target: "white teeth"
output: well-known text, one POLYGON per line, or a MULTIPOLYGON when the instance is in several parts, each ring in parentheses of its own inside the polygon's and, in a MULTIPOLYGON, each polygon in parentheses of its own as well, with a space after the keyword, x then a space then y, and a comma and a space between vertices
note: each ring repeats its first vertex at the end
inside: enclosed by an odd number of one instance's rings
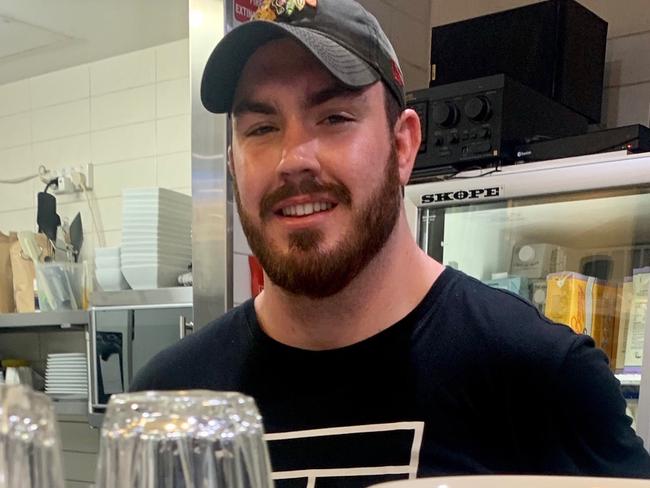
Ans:
POLYGON ((290 206, 282 209, 282 214, 285 216, 296 216, 311 215, 311 214, 331 209, 334 206, 330 203, 326 202, 317 202, 311 203, 290 206))

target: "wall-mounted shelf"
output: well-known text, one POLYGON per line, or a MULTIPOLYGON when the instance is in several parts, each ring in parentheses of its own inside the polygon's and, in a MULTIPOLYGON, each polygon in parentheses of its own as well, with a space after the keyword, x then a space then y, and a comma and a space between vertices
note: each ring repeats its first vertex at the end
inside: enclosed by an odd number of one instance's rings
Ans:
POLYGON ((4 329, 46 328, 69 329, 76 329, 80 327, 84 327, 90 322, 90 315, 88 311, 84 310, 71 310, 69 311, 43 312, 25 313, 0 314, 0 331, 4 329))

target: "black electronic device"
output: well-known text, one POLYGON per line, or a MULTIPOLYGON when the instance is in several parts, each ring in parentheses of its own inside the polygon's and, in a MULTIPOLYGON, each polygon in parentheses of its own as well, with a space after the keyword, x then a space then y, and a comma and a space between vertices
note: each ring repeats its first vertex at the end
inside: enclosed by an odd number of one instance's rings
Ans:
POLYGON ((650 129, 642 125, 631 125, 622 127, 594 131, 579 135, 543 141, 534 142, 520 145, 515 148, 514 153, 517 160, 524 161, 541 161, 621 150, 626 150, 633 153, 650 151, 650 129))
POLYGON ((574 0, 547 0, 541 2, 432 28, 431 51, 431 86, 438 86, 454 82, 503 73, 585 116, 592 122, 600 123, 607 30, 607 22, 574 0))
POLYGON ((407 105, 419 114, 422 130, 422 140, 416 160, 412 178, 417 179, 431 175, 452 172, 474 166, 484 167, 495 161, 514 161, 512 151, 516 145, 535 138, 553 138, 587 132, 588 123, 586 118, 504 75, 486 77, 407 93, 407 105))

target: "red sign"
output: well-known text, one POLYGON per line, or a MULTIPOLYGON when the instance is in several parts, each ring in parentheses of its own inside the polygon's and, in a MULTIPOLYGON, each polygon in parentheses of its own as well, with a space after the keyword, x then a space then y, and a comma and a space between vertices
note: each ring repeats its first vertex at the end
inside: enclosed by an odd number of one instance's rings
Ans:
POLYGON ((245 22, 249 21, 252 16, 258 8, 263 2, 263 0, 234 0, 234 12, 235 20, 239 22, 245 22))

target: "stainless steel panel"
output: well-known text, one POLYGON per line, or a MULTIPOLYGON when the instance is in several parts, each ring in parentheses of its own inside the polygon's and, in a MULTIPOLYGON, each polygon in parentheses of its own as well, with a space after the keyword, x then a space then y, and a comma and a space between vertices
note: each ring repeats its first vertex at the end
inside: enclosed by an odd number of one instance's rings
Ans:
POLYGON ((226 116, 209 113, 200 102, 200 84, 204 66, 215 44, 224 35, 225 21, 225 9, 224 0, 190 0, 190 68, 192 108, 191 126, 192 138, 192 177, 193 223, 192 230, 194 324, 199 328, 222 314, 232 306, 232 190, 227 169, 226 155, 227 151, 226 116))
POLYGON ((192 303, 193 295, 192 287, 172 287, 149 290, 127 290, 107 292, 97 292, 92 294, 91 299, 91 306, 96 307, 129 306, 151 305, 149 306, 170 305, 184 305, 192 303))

